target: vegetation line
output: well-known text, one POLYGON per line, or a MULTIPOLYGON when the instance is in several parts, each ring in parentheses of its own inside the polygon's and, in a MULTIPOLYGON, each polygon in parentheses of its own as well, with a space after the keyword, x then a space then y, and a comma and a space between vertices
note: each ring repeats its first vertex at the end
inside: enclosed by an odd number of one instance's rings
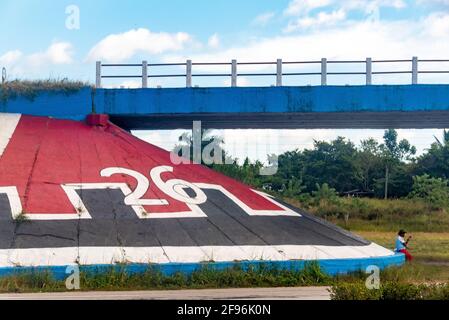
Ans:
POLYGON ((48 79, 46 80, 19 80, 7 81, 3 83, 0 83, 0 99, 3 104, 7 103, 11 99, 15 99, 18 97, 24 97, 30 100, 34 100, 40 92, 49 92, 62 93, 67 95, 75 93, 86 87, 91 87, 88 83, 77 81, 73 81, 66 79, 48 79))

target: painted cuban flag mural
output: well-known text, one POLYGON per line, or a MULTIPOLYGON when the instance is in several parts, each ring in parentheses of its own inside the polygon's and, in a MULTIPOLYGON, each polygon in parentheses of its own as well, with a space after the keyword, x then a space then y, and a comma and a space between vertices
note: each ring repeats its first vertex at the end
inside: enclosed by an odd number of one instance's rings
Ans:
POLYGON ((0 114, 0 268, 35 267, 56 267, 77 264, 84 266, 123 264, 157 264, 163 266, 194 266, 204 262, 225 263, 268 261, 282 264, 305 261, 319 261, 331 274, 361 269, 373 264, 382 267, 403 262, 403 258, 384 248, 369 242, 228 177, 196 164, 172 164, 169 152, 142 141, 109 122, 101 125, 89 125, 83 122, 13 114, 0 114))

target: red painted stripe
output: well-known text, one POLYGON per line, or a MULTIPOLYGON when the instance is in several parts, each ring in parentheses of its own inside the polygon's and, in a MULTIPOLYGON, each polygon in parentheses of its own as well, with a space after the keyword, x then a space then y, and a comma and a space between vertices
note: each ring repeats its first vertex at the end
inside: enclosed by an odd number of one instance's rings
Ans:
MULTIPOLYGON (((100 177, 100 170, 110 167, 122 167, 134 170, 148 176, 152 168, 165 165, 174 167, 174 173, 163 174, 163 179, 177 178, 194 183, 220 184, 251 208, 257 210, 281 210, 280 208, 252 191, 249 187, 230 178, 199 165, 182 165, 175 166, 171 163, 169 152, 142 141, 113 125, 106 127, 92 127, 79 122, 27 116, 22 116, 17 128, 0 161, 0 186, 17 186, 25 213, 76 213, 60 184, 77 183, 94 183, 121 182, 126 183, 134 190, 136 182, 132 177, 115 175, 109 178, 100 177)), ((186 204, 170 198, 152 184, 145 198, 163 198, 169 200, 169 206, 152 206, 146 209, 151 213, 189 211, 186 204)))

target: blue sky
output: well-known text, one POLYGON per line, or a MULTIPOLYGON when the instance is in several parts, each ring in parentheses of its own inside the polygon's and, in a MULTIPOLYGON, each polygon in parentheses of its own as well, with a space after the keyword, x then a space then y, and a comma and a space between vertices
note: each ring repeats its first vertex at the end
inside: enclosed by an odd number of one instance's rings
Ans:
MULTIPOLYGON (((263 31, 251 26, 251 22, 259 12, 279 10, 288 4, 288 1, 258 1, 254 0, 244 1, 205 0, 187 1, 178 0, 168 1, 131 1, 103 0, 89 1, 21 0, 17 1, 1 0, 0 5, 1 19, 0 38, 7 40, 0 43, 0 57, 6 53, 18 50, 27 55, 43 52, 53 43, 71 43, 70 55, 73 59, 70 63, 50 65, 28 72, 14 68, 19 62, 9 66, 11 77, 38 77, 38 73, 44 76, 74 77, 93 82, 92 61, 85 62, 89 50, 108 35, 122 33, 135 29, 144 28, 156 33, 164 32, 170 34, 180 32, 188 33, 197 42, 206 43, 213 34, 218 33, 223 42, 230 45, 243 42, 249 37, 262 34, 263 31), (66 8, 70 5, 76 5, 80 11, 80 30, 68 30, 65 25, 67 17, 66 8)), ((142 57, 151 61, 161 60, 161 55, 152 55, 142 52, 132 56, 129 61, 139 61, 142 57)), ((266 28, 263 33, 268 35, 276 32, 266 28)), ((1 58, 0 64, 8 66, 1 58)))
MULTIPOLYGON (((332 59, 407 58, 417 55, 421 58, 449 58, 449 0, 213 0, 122 1, 112 0, 57 0, 1 0, 0 5, 2 16, 0 24, 0 66, 7 69, 9 80, 16 78, 68 78, 94 82, 95 59, 110 62, 138 62, 145 59, 151 62, 170 62, 191 59, 195 61, 228 61, 235 58, 241 61, 262 61, 280 58, 287 60, 315 60, 325 57, 332 59), (79 9, 79 29, 68 29, 66 23, 72 16, 65 11, 69 5, 79 9)), ((383 132, 369 130, 333 131, 320 130, 316 131, 265 131, 258 134, 274 135, 283 143, 278 143, 279 151, 310 146, 313 139, 331 139, 337 134, 344 134, 357 142, 361 138, 373 135, 380 138, 383 132)), ((403 130, 400 135, 412 140, 421 152, 433 141, 433 135, 442 133, 436 130, 403 130)), ((168 148, 173 144, 171 133, 147 132, 139 135, 168 148)), ((255 134, 240 132, 222 132, 230 143, 238 143, 244 136, 249 138, 247 145, 261 144, 251 138, 255 134)), ((275 80, 271 78, 240 78, 239 86, 271 85, 275 80)), ((409 76, 375 77, 374 83, 409 83, 409 76)), ((364 84, 361 77, 330 79, 331 84, 364 84)), ((443 75, 421 77, 421 83, 449 83, 449 78, 443 75)), ((139 81, 122 80, 105 83, 109 87, 138 87, 139 81)), ((230 79, 202 80, 195 84, 202 86, 227 86, 230 79)), ((286 79, 284 84, 295 85, 317 84, 318 79, 286 79)), ((182 86, 182 81, 152 81, 149 86, 182 86)), ((218 68, 196 70, 200 72, 228 71, 218 68)), ((389 69, 402 69, 397 65, 388 65, 389 69)), ((269 70, 265 68, 254 68, 255 72, 269 70)), ((449 65, 439 65, 440 69, 449 69, 449 65)), ((245 151, 237 151, 237 156, 242 157, 245 151)), ((250 157, 261 158, 252 151, 250 157)))
MULTIPOLYGON (((440 57, 447 53, 447 45, 432 51, 440 41, 447 40, 449 0, 247 0, 243 1, 227 0, 196 0, 192 1, 172 0, 168 1, 66 0, 1 0, 0 7, 2 14, 0 33, 0 65, 7 67, 10 77, 67 77, 93 81, 93 59, 108 60, 100 49, 89 56, 90 51, 109 36, 115 36, 122 40, 138 30, 146 30, 149 36, 186 34, 189 39, 158 50, 158 43, 148 43, 147 49, 134 45, 126 59, 115 58, 113 52, 119 52, 124 49, 118 41, 106 47, 112 57, 110 62, 136 62, 144 59, 155 62, 189 58, 199 58, 208 60, 233 59, 231 58, 262 60, 278 58, 315 59, 326 57, 364 58, 368 55, 375 57, 409 57, 413 55, 440 57), (80 14, 80 28, 76 30, 66 29, 66 8, 70 5, 78 6, 80 14), (45 60, 45 54, 54 44, 66 44, 59 49, 59 55, 67 55, 61 61, 45 60), (31 69, 28 57, 40 54, 41 60, 33 59, 31 69), (349 40, 345 36, 353 39, 352 46, 347 45, 349 40), (365 51, 361 46, 371 40, 365 51), (211 38, 216 38, 215 45, 210 43, 211 38), (18 59, 10 58, 14 51, 18 59), (42 60, 44 66, 36 66, 42 60), (428 47, 430 40, 434 45, 428 47), (434 39, 429 40, 429 33, 434 39), (398 45, 398 40, 404 43, 398 45)), ((141 32, 141 41, 145 41, 145 34, 141 32)), ((139 43, 138 35, 132 40, 139 43)), ((247 78, 243 84, 250 83, 247 78)))

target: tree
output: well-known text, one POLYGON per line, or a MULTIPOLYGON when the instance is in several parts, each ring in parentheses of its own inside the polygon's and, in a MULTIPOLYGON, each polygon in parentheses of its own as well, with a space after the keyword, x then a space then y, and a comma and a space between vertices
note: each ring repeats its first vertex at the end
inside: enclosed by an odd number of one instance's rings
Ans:
POLYGON ((188 133, 182 134, 179 138, 179 144, 175 146, 173 152, 177 155, 186 158, 192 162, 196 160, 195 154, 197 153, 197 157, 200 157, 201 164, 211 167, 215 164, 232 163, 235 159, 230 159, 229 155, 225 151, 223 146, 224 142, 223 138, 219 136, 211 135, 210 131, 202 129, 200 138, 201 140, 198 150, 194 144, 194 140, 192 135, 188 133))
POLYGON ((449 145, 449 131, 443 130, 443 139, 441 142, 435 135, 434 139, 435 137, 436 142, 440 148, 442 148, 449 145))
POLYGON ((360 148, 357 159, 357 165, 360 169, 359 172, 362 186, 362 190, 370 192, 374 190, 375 186, 375 180, 380 178, 383 174, 383 169, 382 154, 380 146, 378 142, 374 138, 369 138, 369 139, 361 141, 360 148))
POLYGON ((398 168, 404 160, 412 160, 412 156, 416 154, 416 148, 410 144, 408 140, 404 139, 398 142, 398 136, 397 131, 393 129, 390 129, 385 131, 383 138, 384 138, 384 143, 380 147, 385 168, 384 191, 384 195, 385 199, 388 199, 389 186, 390 180, 390 175, 394 169, 398 168))
POLYGON ((322 185, 323 183, 327 183, 333 188, 340 192, 351 190, 358 187, 360 183, 357 173, 359 169, 356 164, 355 160, 357 156, 357 150, 352 142, 348 141, 344 137, 339 137, 330 143, 323 141, 314 141, 314 149, 310 150, 305 150, 300 154, 298 163, 301 169, 300 177, 310 193, 315 189, 316 184, 322 185))
POLYGON ((419 175, 428 174, 433 177, 439 177, 445 179, 449 179, 449 131, 443 130, 443 139, 441 140, 435 137, 436 140, 427 151, 427 152, 418 158, 416 165, 414 169, 414 174, 419 175))

